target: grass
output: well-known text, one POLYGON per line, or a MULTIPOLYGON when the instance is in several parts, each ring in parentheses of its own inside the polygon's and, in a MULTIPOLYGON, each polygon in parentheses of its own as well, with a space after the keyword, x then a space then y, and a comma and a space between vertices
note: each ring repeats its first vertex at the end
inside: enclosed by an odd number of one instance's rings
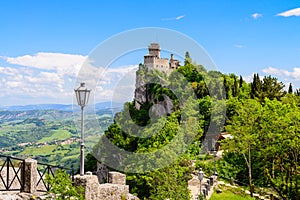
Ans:
POLYGON ((58 140, 58 141, 65 140, 71 137, 71 133, 69 131, 63 130, 52 130, 51 133, 52 133, 51 136, 42 138, 42 139, 37 142, 49 142, 53 141, 58 140))
POLYGON ((48 146, 35 147, 31 147, 27 148, 26 147, 24 151, 19 154, 23 155, 40 156, 43 156, 51 154, 53 150, 54 151, 57 147, 57 145, 46 145, 48 146))
POLYGON ((221 193, 214 192, 210 199, 211 200, 228 200, 226 199, 231 200, 254 200, 254 198, 252 198, 249 196, 245 195, 241 196, 242 195, 235 194, 232 192, 228 190, 226 190, 221 193))

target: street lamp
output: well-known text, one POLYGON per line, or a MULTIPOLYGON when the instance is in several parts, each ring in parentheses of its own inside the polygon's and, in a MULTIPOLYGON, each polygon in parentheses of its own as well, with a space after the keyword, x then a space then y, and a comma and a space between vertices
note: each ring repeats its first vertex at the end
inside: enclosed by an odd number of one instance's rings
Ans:
POLYGON ((217 153, 216 149, 213 150, 214 160, 214 175, 217 176, 218 174, 216 170, 216 159, 217 153))
POLYGON ((202 196, 202 190, 201 192, 202 188, 202 181, 204 177, 204 172, 203 172, 201 167, 199 173, 198 171, 198 176, 200 183, 200 192, 199 197, 202 196))
POLYGON ((87 104, 89 99, 89 97, 91 90, 89 90, 85 87, 85 83, 81 83, 79 87, 73 91, 75 91, 77 101, 79 106, 81 106, 81 135, 80 154, 80 175, 83 176, 84 174, 84 145, 85 147, 84 140, 84 108, 87 104))

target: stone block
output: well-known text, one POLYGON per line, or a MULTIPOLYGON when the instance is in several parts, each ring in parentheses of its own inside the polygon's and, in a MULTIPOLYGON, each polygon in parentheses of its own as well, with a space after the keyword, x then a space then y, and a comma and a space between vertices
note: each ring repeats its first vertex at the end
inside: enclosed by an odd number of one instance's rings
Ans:
POLYGON ((100 192, 100 185, 99 185, 97 176, 93 175, 83 175, 85 176, 76 175, 74 178, 74 185, 77 186, 82 186, 84 190, 84 195, 85 199, 90 200, 96 200, 101 199, 100 192))
POLYGON ((109 181, 108 182, 112 184, 115 184, 126 185, 126 175, 118 172, 109 172, 108 177, 109 181))
POLYGON ((108 183, 104 184, 100 184, 100 192, 101 200, 116 200, 121 199, 122 196, 126 197, 129 193, 129 186, 127 185, 113 184, 108 183))

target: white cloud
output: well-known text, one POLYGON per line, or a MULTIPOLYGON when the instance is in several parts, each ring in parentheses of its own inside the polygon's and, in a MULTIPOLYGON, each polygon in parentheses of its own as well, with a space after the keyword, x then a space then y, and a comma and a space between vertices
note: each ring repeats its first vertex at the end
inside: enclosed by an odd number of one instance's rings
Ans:
POLYGON ((297 80, 295 81, 300 81, 300 68, 293 68, 293 71, 289 71, 284 69, 279 69, 271 67, 269 67, 262 70, 265 73, 278 76, 285 78, 285 80, 292 79, 297 80))
POLYGON ((277 14, 277 16, 287 17, 294 16, 300 16, 300 8, 294 8, 296 9, 292 9, 281 13, 277 14))
POLYGON ((4 75, 8 75, 13 76, 15 74, 17 74, 18 70, 14 68, 8 67, 0 67, 0 74, 4 75))
POLYGON ((181 15, 179 16, 178 16, 174 19, 179 20, 185 17, 185 15, 181 15))
MULTIPOLYGON (((127 77, 129 73, 131 81, 127 80, 128 88, 134 87, 135 73, 137 67, 136 65, 113 68, 106 68, 93 66, 93 62, 86 58, 88 56, 57 53, 38 53, 34 55, 27 55, 16 57, 0 57, 5 60, 8 66, 0 66, 0 78, 1 90, 0 97, 5 101, 1 101, 1 105, 18 105, 41 103, 62 103, 71 104, 74 94, 75 80, 79 81, 84 80, 89 88, 92 89, 95 94, 95 102, 99 101, 110 100, 114 94, 119 91, 114 91, 114 86, 127 77)), ((127 94, 133 93, 133 91, 126 90, 127 94)))
POLYGON ((251 83, 253 81, 253 77, 254 73, 250 75, 243 76, 243 80, 247 83, 251 83))
POLYGON ((184 18, 186 16, 184 15, 180 15, 176 17, 166 18, 160 19, 163 21, 167 21, 176 20, 180 20, 184 18))
POLYGON ((259 13, 254 13, 250 16, 254 19, 258 19, 263 17, 263 15, 259 13))
POLYGON ((234 45, 235 48, 244 48, 246 46, 239 44, 234 45))
POLYGON ((69 54, 55 53, 49 53, 41 52, 34 55, 27 55, 16 57, 4 57, 7 63, 19 65, 38 69, 45 70, 55 70, 61 75, 65 75, 76 76, 79 70, 83 63, 87 58, 87 56, 69 54))

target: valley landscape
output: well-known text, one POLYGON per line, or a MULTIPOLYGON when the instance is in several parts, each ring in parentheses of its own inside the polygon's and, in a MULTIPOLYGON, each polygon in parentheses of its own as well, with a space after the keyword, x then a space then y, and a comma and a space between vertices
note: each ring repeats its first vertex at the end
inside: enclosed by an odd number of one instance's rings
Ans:
MULTIPOLYGON (((30 157, 42 162, 54 165, 58 165, 70 168, 73 166, 75 169, 79 169, 79 156, 80 136, 74 122, 76 118, 76 114, 72 109, 72 105, 36 105, 34 106, 24 106, 20 107, 16 106, 11 107, 1 108, 0 115, 0 150, 1 154, 13 156, 21 158, 26 158, 30 157)), ((93 144, 112 122, 112 116, 114 112, 121 110, 121 107, 117 108, 111 108, 111 102, 96 104, 96 114, 99 120, 99 123, 103 129, 97 131, 86 129, 86 141, 87 145, 93 144)))

